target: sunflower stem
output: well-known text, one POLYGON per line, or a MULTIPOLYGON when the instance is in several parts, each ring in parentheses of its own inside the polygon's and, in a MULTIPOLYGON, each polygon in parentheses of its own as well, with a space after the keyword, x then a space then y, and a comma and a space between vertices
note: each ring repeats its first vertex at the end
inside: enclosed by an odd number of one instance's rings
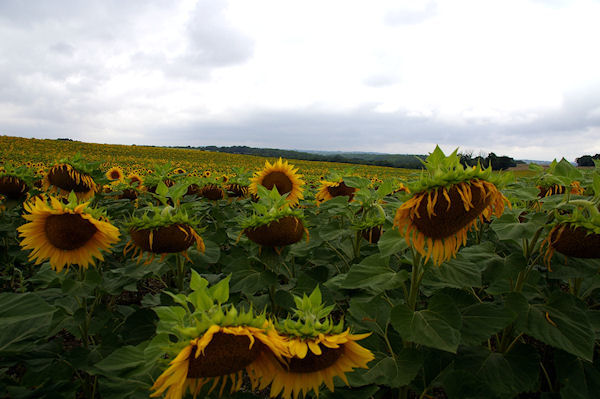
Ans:
POLYGON ((354 248, 354 255, 355 259, 358 259, 360 256, 360 252, 361 240, 362 236, 360 231, 357 231, 355 235, 355 240, 353 244, 354 248))
POLYGON ((179 254, 177 254, 176 257, 177 266, 176 269, 176 282, 177 288, 180 292, 183 291, 183 288, 185 276, 185 269, 184 265, 185 259, 179 254))
POLYGON ((407 299, 407 303, 411 310, 415 311, 416 303, 419 291, 419 287, 423 276, 423 270, 421 270, 421 264, 422 258, 421 254, 413 249, 413 262, 411 276, 411 283, 410 288, 409 295, 407 299))

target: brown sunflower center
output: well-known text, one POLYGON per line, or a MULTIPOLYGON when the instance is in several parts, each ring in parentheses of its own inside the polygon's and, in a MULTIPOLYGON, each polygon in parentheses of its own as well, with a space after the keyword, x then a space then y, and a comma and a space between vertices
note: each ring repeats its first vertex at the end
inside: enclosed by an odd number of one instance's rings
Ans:
POLYGON ((479 216, 492 201, 492 195, 478 186, 470 185, 471 195, 472 195, 471 202, 473 206, 466 210, 462 197, 457 186, 455 185, 446 190, 450 201, 449 203, 443 193, 444 188, 441 187, 436 190, 432 191, 430 196, 425 193, 425 197, 420 203, 418 209, 419 217, 414 217, 413 222, 422 233, 426 236, 435 239, 445 238, 451 236, 462 229, 479 216), (434 198, 437 190, 437 199, 433 209, 434 215, 428 216, 427 205, 429 200, 434 198))
POLYGON ((224 197, 224 193, 222 189, 216 185, 210 184, 201 188, 200 192, 200 196, 201 196, 210 200, 218 200, 223 198, 224 197))
POLYGON ((214 334, 210 342, 201 354, 196 358, 196 348, 193 349, 189 359, 188 378, 201 378, 216 377, 235 373, 243 369, 254 361, 259 355, 263 346, 257 339, 250 349, 250 339, 246 336, 240 336, 218 332, 214 334))
POLYGON ((304 230, 304 226, 301 220, 293 216, 287 216, 265 225, 259 226, 255 228, 248 228, 243 231, 249 239, 260 245, 275 247, 279 247, 293 244, 299 242, 302 238, 304 230))
POLYGON ((45 231, 48 241, 55 247, 64 250, 73 250, 83 247, 94 235, 98 230, 94 224, 77 214, 50 215, 46 218, 45 231))
POLYGON ((564 226, 563 228, 553 229, 551 233, 551 246, 557 251, 565 255, 580 258, 600 258, 600 234, 589 233, 585 228, 569 226, 564 226))
POLYGON ((274 171, 267 174, 263 179, 261 184, 269 190, 271 190, 275 186, 280 195, 286 194, 292 191, 293 187, 293 183, 291 179, 284 172, 274 171))
POLYGON ((316 355, 309 350, 307 354, 303 359, 295 358, 290 359, 289 364, 289 371, 296 373, 309 373, 325 369, 333 365, 340 358, 344 351, 343 347, 337 348, 330 348, 321 346, 322 355, 316 355))
POLYGON ((79 182, 69 174, 69 168, 65 165, 61 165, 51 169, 48 176, 49 183, 66 191, 73 191, 77 193, 86 192, 92 188, 83 181, 83 177, 87 177, 91 180, 89 175, 81 173, 75 170, 72 171, 73 176, 80 176, 79 182))
POLYGON ((25 194, 29 189, 26 183, 21 179, 15 176, 4 176, 0 178, 0 194, 4 195, 9 199, 18 199, 25 196, 25 194))
POLYGON ((114 171, 110 172, 110 178, 114 180, 122 178, 121 177, 121 175, 119 171, 114 171))
POLYGON ((147 252, 160 253, 174 253, 184 251, 192 245, 195 239, 190 226, 179 224, 172 224, 174 225, 160 227, 155 229, 142 229, 130 231, 131 237, 136 246, 147 252), (152 243, 149 237, 152 232, 152 243))
POLYGON ((356 188, 347 186, 344 182, 341 182, 335 186, 331 186, 327 187, 327 190, 332 197, 345 196, 349 196, 350 201, 353 197, 356 190, 356 188))

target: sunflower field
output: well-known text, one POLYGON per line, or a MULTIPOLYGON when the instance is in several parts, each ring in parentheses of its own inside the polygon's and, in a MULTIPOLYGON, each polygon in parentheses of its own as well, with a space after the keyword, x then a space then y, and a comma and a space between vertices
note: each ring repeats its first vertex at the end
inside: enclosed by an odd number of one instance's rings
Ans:
POLYGON ((65 141, 19 139, 0 136, 3 150, 0 169, 0 398, 189 398, 290 399, 319 397, 329 399, 598 398, 600 373, 597 338, 600 332, 600 168, 578 169, 563 159, 545 168, 532 165, 528 174, 520 177, 479 167, 463 168, 456 152, 446 155, 437 146, 429 155, 422 171, 305 162, 163 148, 97 145, 65 141))

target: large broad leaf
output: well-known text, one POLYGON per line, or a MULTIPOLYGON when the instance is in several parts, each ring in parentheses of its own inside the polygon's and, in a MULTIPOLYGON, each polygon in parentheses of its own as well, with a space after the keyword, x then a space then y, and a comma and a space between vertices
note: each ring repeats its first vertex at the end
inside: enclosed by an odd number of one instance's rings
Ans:
POLYGON ((385 357, 377 359, 369 365, 369 370, 364 374, 364 378, 369 382, 380 385, 386 385, 392 387, 401 387, 409 384, 416 376, 423 363, 423 356, 421 352, 413 349, 404 349, 394 357, 385 357))
POLYGON ((521 209, 515 209, 513 210, 506 210, 502 216, 492 222, 491 227, 497 235, 500 240, 511 240, 520 243, 522 239, 531 239, 539 228, 543 227, 546 223, 547 215, 544 213, 538 213, 531 215, 527 215, 527 219, 522 222, 518 221, 522 211, 521 209))
POLYGON ((459 355, 455 362, 455 369, 470 373, 483 383, 497 396, 507 396, 512 397, 519 393, 534 389, 537 384, 539 372, 539 358, 535 350, 529 346, 520 344, 514 346, 508 354, 489 351, 487 348, 479 347, 470 348, 459 355))
POLYGON ((0 353, 5 352, 17 352, 24 349, 28 345, 30 340, 41 338, 45 337, 50 327, 53 314, 56 308, 48 304, 36 294, 32 293, 16 294, 18 293, 1 293, 0 298, 0 353))
POLYGON ((467 307, 462 310, 462 320, 461 337, 463 345, 477 345, 486 340, 493 334, 506 327, 509 323, 515 319, 516 315, 509 310, 492 303, 480 303, 467 307))
POLYGON ((359 264, 353 265, 343 281, 340 287, 349 289, 358 288, 368 289, 376 293, 395 288, 400 287, 404 281, 408 278, 408 272, 404 270, 399 273, 389 267, 389 256, 383 256, 376 254, 366 258, 359 264))
POLYGON ((562 399, 596 399, 600 390, 600 371, 598 363, 592 364, 576 357, 558 350, 555 354, 555 362, 558 379, 561 385, 560 393, 562 399))
POLYGON ((431 267, 427 268, 422 285, 439 288, 450 287, 459 288, 482 287, 482 282, 481 273, 486 269, 491 262, 498 262, 501 258, 495 254, 493 244, 489 242, 465 248, 459 252, 456 258, 449 261, 438 267, 431 267))
POLYGON ((397 253, 402 252, 408 248, 408 246, 404 237, 397 229, 389 229, 384 232, 377 244, 380 252, 381 256, 390 256, 397 253))
POLYGON ((407 341, 450 352, 455 353, 460 342, 460 330, 462 323, 460 312, 453 302, 452 298, 446 295, 440 294, 431 298, 427 309, 414 312, 406 305, 402 304, 394 307, 391 313, 391 322, 393 326, 403 339, 407 341))
POLYGON ((353 298, 350 302, 350 306, 348 310, 349 315, 353 320, 355 325, 361 326, 382 336, 385 335, 386 328, 390 320, 391 305, 380 296, 377 296, 372 298, 353 298))
POLYGON ((119 376, 123 377, 126 374, 132 373, 136 374, 135 370, 140 369, 137 374, 145 371, 145 370, 146 358, 144 352, 148 342, 145 342, 136 346, 124 346, 116 350, 94 365, 98 374, 109 376, 119 376))
POLYGON ((592 361, 595 336, 594 328, 587 314, 585 305, 574 296, 561 292, 554 292, 548 299, 547 303, 530 305, 522 295, 514 293, 509 296, 507 306, 519 314, 516 324, 518 330, 554 347, 564 350, 585 360, 592 361))

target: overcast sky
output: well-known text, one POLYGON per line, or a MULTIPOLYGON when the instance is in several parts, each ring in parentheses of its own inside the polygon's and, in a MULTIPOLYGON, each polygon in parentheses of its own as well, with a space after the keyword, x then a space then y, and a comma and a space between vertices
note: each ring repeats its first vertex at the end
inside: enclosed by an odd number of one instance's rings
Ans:
POLYGON ((0 0, 0 135, 43 138, 67 137, 88 142, 165 145, 235 145, 295 149, 363 151, 421 154, 431 152, 437 143, 445 150, 461 150, 541 160, 600 153, 600 0, 453 0, 439 1, 231 0, 227 1, 119 0, 0 0))

